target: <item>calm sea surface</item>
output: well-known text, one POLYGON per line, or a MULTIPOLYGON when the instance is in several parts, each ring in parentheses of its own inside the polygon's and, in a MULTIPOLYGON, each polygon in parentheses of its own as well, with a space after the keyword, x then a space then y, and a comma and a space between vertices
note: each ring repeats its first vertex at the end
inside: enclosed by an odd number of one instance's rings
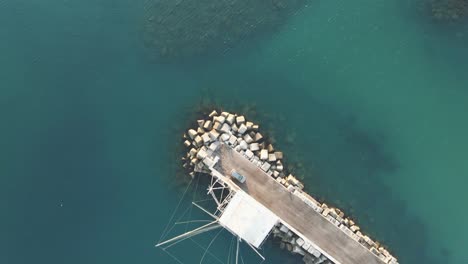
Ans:
MULTIPOLYGON (((10 264, 137 263, 178 263, 170 255, 155 247, 187 184, 179 170, 180 133, 191 123, 189 115, 202 100, 238 112, 247 111, 277 143, 313 195, 343 209, 357 219, 364 230, 387 245, 403 264, 467 263, 468 215, 466 208, 468 177, 468 24, 439 25, 430 20, 419 2, 413 1, 358 0, 311 1, 273 36, 245 43, 220 57, 191 60, 182 65, 159 65, 153 62, 142 44, 141 31, 144 9, 143 1, 0 0, 0 263, 10 264)), ((214 232, 179 244, 167 250, 184 263, 199 263, 206 247, 218 232, 214 232)), ((226 263, 232 243, 230 235, 221 232, 210 248, 214 255, 206 254, 203 263, 226 263)), ((297 263, 298 259, 268 242, 264 250, 268 263, 297 263)), ((241 247, 244 263, 260 263, 259 259, 246 247, 241 247)), ((192 219, 205 216, 194 209, 189 211, 192 219)), ((176 227, 168 237, 184 230, 176 227)))

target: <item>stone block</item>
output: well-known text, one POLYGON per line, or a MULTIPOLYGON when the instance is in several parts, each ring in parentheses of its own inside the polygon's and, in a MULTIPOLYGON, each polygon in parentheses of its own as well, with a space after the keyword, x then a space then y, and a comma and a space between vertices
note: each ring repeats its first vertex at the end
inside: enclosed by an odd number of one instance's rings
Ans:
POLYGON ((213 139, 213 141, 217 140, 220 135, 221 134, 217 131, 213 129, 213 131, 212 129, 209 133, 209 135, 212 141, 213 139))
POLYGON ((255 135, 254 141, 255 140, 257 142, 261 141, 263 138, 262 133, 261 135, 258 131, 255 135))
POLYGON ((203 144, 203 139, 198 135, 197 135, 194 140, 195 146, 198 147, 202 146, 203 144))
POLYGON ((259 125, 255 125, 255 123, 252 127, 253 132, 254 131, 258 131, 259 129, 259 125))
POLYGON ((275 155, 278 160, 284 159, 283 158, 283 153, 279 151, 274 152, 275 155))
POLYGON ((260 159, 263 160, 267 160, 268 158, 268 151, 266 149, 262 149, 260 153, 260 159))
POLYGON ((238 133, 242 135, 243 134, 247 131, 247 127, 243 124, 241 124, 238 130, 238 133))
POLYGON ((233 124, 235 120, 235 116, 233 114, 229 114, 226 119, 226 122, 231 125, 233 124))
POLYGON ((285 225, 281 225, 280 230, 282 233, 288 233, 289 231, 289 230, 285 225))
POLYGON ((199 159, 203 159, 207 157, 208 155, 207 151, 203 150, 205 149, 200 149, 197 154, 197 158, 199 159))
POLYGON ((213 152, 216 151, 219 146, 219 141, 215 142, 214 142, 210 144, 209 149, 210 150, 213 152))
POLYGON ((202 137, 204 144, 206 144, 210 142, 211 142, 211 137, 210 139, 209 133, 204 133, 202 136, 202 137))
POLYGON ((239 127, 240 125, 245 123, 245 117, 243 116, 239 116, 236 118, 236 122, 239 127))
POLYGON ((230 145, 234 146, 236 144, 237 140, 237 138, 233 135, 231 135, 228 142, 229 142, 230 145))
POLYGON ((246 124, 247 130, 251 130, 254 124, 251 122, 247 121, 246 124))
POLYGON ((188 130, 188 136, 193 140, 197 135, 197 131, 193 129, 189 129, 191 130, 188 130))
POLYGON ((218 116, 214 118, 215 123, 216 122, 220 122, 218 123, 224 124, 225 120, 225 117, 223 116, 218 116))
POLYGON ((250 150, 254 152, 259 150, 260 148, 259 149, 259 144, 257 143, 253 143, 249 145, 250 150))
POLYGON ((212 121, 210 120, 208 120, 204 123, 203 128, 206 130, 211 130, 213 127, 212 121))
POLYGON ((184 143, 185 146, 188 147, 192 144, 191 143, 189 140, 185 140, 184 143))
POLYGON ((200 136, 201 135, 206 132, 205 131, 203 128, 199 127, 197 128, 197 132, 200 136))
POLYGON ((280 172, 282 172, 284 168, 282 164, 280 164, 276 166, 276 170, 280 172))
POLYGON ((244 136, 244 140, 249 144, 253 142, 253 138, 248 134, 247 134, 245 135, 244 136))
POLYGON ((218 115, 217 111, 215 110, 213 110, 209 115, 209 117, 213 117, 218 115))
POLYGON ((201 119, 202 120, 197 120, 197 123, 199 127, 203 127, 205 120, 201 119))
POLYGON ((247 157, 249 160, 253 157, 254 153, 248 149, 245 151, 246 158, 247 157))
POLYGON ((302 238, 297 238, 296 240, 296 244, 301 247, 303 246, 305 242, 304 241, 302 238))
POLYGON ((267 148, 269 153, 273 153, 274 152, 274 148, 272 144, 268 144, 267 148))
POLYGON ((221 114, 221 116, 225 117, 225 118, 230 114, 227 112, 223 111, 221 114))
POLYGON ((195 148, 192 148, 192 150, 191 148, 189 152, 190 158, 196 157, 194 156, 197 154, 197 150, 195 148))
POLYGON ((231 127, 226 123, 222 125, 221 132, 225 133, 229 133, 231 131, 231 127))
POLYGON ((275 154, 269 154, 268 157, 268 161, 271 162, 275 162, 276 161, 276 157, 275 154))
POLYGON ((272 165, 267 162, 265 162, 261 167, 262 170, 266 172, 267 171, 270 169, 271 166, 272 165))
POLYGON ((213 126, 213 130, 214 129, 218 131, 220 131, 222 127, 222 124, 218 122, 215 122, 213 126))
POLYGON ((240 140, 240 142, 238 138, 239 144, 239 145, 243 150, 247 150, 249 146, 248 145, 246 141, 244 140, 240 140))
POLYGON ((228 141, 231 135, 227 133, 225 133, 221 135, 221 140, 224 141, 228 141))

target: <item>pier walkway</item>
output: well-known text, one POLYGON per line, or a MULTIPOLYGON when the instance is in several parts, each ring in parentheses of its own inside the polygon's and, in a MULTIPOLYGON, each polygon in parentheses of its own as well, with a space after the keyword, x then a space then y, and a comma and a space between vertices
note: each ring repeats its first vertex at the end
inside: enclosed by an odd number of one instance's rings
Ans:
POLYGON ((258 202, 267 208, 279 218, 281 222, 302 237, 313 243, 319 249, 337 264, 384 264, 385 262, 373 254, 358 242, 353 239, 309 206, 298 197, 292 193, 270 176, 243 156, 228 146, 221 145, 216 151, 215 155, 220 157, 219 162, 215 165, 214 169, 227 176, 234 169, 246 177, 247 181, 243 184, 236 182, 238 186, 258 202))

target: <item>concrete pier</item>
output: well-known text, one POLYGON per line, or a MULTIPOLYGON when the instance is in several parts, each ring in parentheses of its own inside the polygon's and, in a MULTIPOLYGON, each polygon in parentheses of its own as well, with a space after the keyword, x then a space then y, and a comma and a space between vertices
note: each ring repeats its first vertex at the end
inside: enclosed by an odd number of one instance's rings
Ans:
POLYGON ((325 254, 335 263, 348 264, 382 264, 386 262, 376 256, 354 239, 346 234, 339 228, 313 209, 297 196, 243 156, 231 148, 224 145, 219 148, 219 151, 213 154, 221 158, 215 168, 215 169, 227 176, 232 169, 236 170, 246 177, 247 181, 243 184, 237 183, 239 187, 256 200, 269 209, 280 218, 281 223, 293 230, 300 237, 311 242, 325 254))
POLYGON ((283 153, 275 149, 259 131, 259 125, 247 120, 244 116, 223 112, 212 111, 205 119, 197 121, 198 127, 190 130, 185 134, 183 143, 189 150, 184 158, 184 167, 189 169, 192 177, 197 173, 210 174, 212 178, 208 193, 212 196, 218 206, 216 211, 212 215, 220 225, 250 245, 252 249, 259 248, 269 234, 281 238, 280 247, 303 256, 303 261, 308 264, 398 264, 397 260, 380 243, 373 240, 363 233, 357 224, 340 210, 320 203, 304 191, 304 185, 292 175, 287 176, 287 169, 283 163, 283 153), (231 177, 233 170, 246 178, 245 182, 240 182, 231 177), (227 190, 228 195, 217 197, 216 190, 227 190))

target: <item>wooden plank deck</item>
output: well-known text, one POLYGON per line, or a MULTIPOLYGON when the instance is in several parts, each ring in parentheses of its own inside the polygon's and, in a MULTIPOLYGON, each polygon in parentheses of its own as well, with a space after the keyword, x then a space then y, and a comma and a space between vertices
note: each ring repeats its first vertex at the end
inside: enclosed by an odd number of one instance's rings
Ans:
POLYGON ((225 175, 230 175, 231 170, 234 169, 248 178, 244 184, 235 183, 242 189, 252 197, 269 209, 281 219, 285 223, 290 226, 324 251, 336 261, 341 264, 384 264, 384 262, 323 217, 300 199, 291 193, 283 186, 240 154, 227 146, 221 145, 216 154, 220 156, 220 160, 214 168, 225 175))

